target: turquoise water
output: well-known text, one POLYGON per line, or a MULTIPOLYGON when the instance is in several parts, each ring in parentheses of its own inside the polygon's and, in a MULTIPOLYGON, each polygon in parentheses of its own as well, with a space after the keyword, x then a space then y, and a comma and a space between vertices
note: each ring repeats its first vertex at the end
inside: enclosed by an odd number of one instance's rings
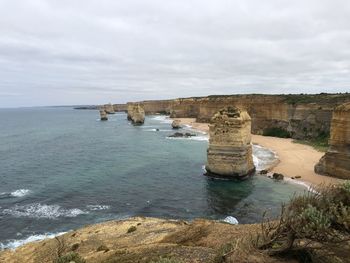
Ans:
MULTIPOLYGON (((43 234, 63 232, 88 224, 114 219, 119 219, 137 215, 158 217, 191 219, 197 217, 216 219, 223 219, 228 216, 235 216, 240 223, 253 223, 261 220, 262 213, 267 210, 272 216, 278 213, 281 202, 287 201, 294 193, 304 191, 304 188, 284 182, 276 182, 263 176, 255 176, 243 182, 215 180, 203 176, 203 166, 206 161, 207 140, 203 135, 190 139, 168 139, 167 136, 173 133, 167 120, 161 116, 147 116, 144 126, 133 126, 126 119, 126 114, 120 113, 109 116, 110 120, 106 122, 98 121, 98 111, 80 111, 62 107, 54 108, 1 109, 0 115, 0 247, 9 247, 19 243, 14 240, 22 240, 39 237, 43 234)), ((263 164, 273 157, 273 153, 255 147, 256 160, 263 164)))

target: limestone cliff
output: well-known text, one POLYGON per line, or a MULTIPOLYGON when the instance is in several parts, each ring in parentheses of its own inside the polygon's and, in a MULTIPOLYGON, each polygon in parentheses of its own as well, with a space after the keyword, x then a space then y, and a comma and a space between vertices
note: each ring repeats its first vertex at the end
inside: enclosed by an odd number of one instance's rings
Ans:
POLYGON ((350 179, 350 103, 346 103, 334 109, 331 127, 331 133, 329 143, 329 148, 326 153, 321 159, 319 163, 315 167, 315 172, 332 176, 344 179, 350 179))
POLYGON ((115 112, 127 112, 127 104, 113 104, 113 108, 115 112))
POLYGON ((200 122, 209 122, 215 113, 224 107, 231 106, 236 106, 246 110, 251 117, 252 121, 252 134, 264 134, 265 131, 272 128, 281 129, 288 132, 292 138, 301 139, 310 139, 329 134, 332 115, 334 108, 339 105, 346 102, 350 102, 350 94, 343 94, 291 95, 258 95, 260 94, 244 95, 212 96, 205 97, 181 98, 172 100, 148 101, 143 101, 142 104, 144 105, 146 114, 164 113, 170 113, 171 117, 180 118, 184 117, 195 118, 200 122))
POLYGON ((128 106, 128 112, 127 116, 128 120, 130 120, 135 124, 143 124, 145 119, 145 112, 143 107, 144 106, 138 103, 129 103, 128 106))
POLYGON ((208 162, 206 168, 209 174, 218 175, 228 177, 243 177, 254 172, 255 168, 253 162, 252 156, 251 135, 251 118, 247 112, 236 107, 228 107, 221 110, 211 119, 211 123, 209 126, 209 147, 207 153, 208 162))

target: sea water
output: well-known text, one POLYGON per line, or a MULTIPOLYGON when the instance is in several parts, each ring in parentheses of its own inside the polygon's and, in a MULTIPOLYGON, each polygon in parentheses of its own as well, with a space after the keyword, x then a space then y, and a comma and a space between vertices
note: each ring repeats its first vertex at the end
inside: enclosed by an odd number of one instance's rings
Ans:
MULTIPOLYGON (((0 248, 12 248, 27 242, 37 240, 94 223, 137 216, 186 219, 190 220, 197 217, 220 220, 233 217, 240 223, 253 223, 261 221, 263 214, 266 210, 271 217, 278 214, 281 204, 295 194, 303 192, 305 188, 285 182, 277 182, 266 177, 257 175, 243 181, 216 180, 203 176, 208 139, 205 134, 197 132, 195 137, 183 139, 167 138, 175 132, 171 129, 171 121, 164 116, 147 116, 143 126, 135 126, 127 121, 125 112, 109 116, 109 121, 100 121, 98 111, 88 110, 76 110, 66 107, 0 109, 0 248)), ((275 154, 267 149, 254 145, 254 162, 260 170, 275 160, 275 154)))

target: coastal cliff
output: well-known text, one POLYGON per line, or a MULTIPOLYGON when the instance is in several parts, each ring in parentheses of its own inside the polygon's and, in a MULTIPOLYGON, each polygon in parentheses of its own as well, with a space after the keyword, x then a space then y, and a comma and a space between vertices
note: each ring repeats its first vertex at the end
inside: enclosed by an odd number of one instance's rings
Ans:
POLYGON ((345 103, 334 110, 331 127, 331 134, 329 142, 329 148, 326 153, 321 159, 319 163, 315 167, 315 172, 322 174, 328 175, 344 179, 350 179, 350 103, 345 103))
POLYGON ((297 139, 314 139, 320 137, 329 135, 333 109, 346 102, 350 102, 350 94, 343 94, 291 95, 261 95, 257 94, 247 95, 235 95, 182 98, 171 100, 164 100, 142 101, 146 114, 168 113, 175 118, 196 118, 198 122, 209 122, 216 112, 224 107, 231 106, 235 106, 246 110, 251 117, 252 121, 252 134, 265 134, 274 129, 277 131, 284 131, 290 137, 297 139))

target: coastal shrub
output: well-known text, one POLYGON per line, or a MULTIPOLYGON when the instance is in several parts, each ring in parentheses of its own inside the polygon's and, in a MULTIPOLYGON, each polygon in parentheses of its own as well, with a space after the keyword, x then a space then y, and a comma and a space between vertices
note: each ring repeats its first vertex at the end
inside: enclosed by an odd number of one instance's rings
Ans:
POLYGON ((107 252, 109 251, 109 248, 105 245, 101 245, 95 250, 98 252, 102 251, 107 252))
POLYGON ((291 136, 291 134, 287 131, 281 128, 267 128, 263 130, 263 135, 266 136, 276 137, 283 138, 290 138, 291 136))
POLYGON ((326 152, 329 146, 328 140, 329 141, 330 134, 325 132, 320 132, 320 133, 316 138, 312 138, 307 140, 294 140, 293 142, 307 145, 311 146, 317 150, 322 152, 326 152))
POLYGON ((262 231, 257 235, 256 246, 260 249, 266 251, 269 255, 286 256, 293 256, 304 262, 324 262, 337 261, 341 262, 345 259, 350 257, 350 182, 348 181, 342 184, 334 186, 322 186, 315 188, 313 192, 308 192, 301 196, 297 196, 293 197, 288 205, 283 205, 280 217, 275 222, 267 219, 262 223, 262 231))
POLYGON ((54 263, 68 263, 72 262, 79 263, 86 263, 86 262, 78 253, 74 252, 71 252, 63 256, 58 257, 55 261, 54 259, 54 263))
POLYGON ((131 226, 127 231, 127 233, 131 233, 137 230, 137 227, 135 226, 131 226))

